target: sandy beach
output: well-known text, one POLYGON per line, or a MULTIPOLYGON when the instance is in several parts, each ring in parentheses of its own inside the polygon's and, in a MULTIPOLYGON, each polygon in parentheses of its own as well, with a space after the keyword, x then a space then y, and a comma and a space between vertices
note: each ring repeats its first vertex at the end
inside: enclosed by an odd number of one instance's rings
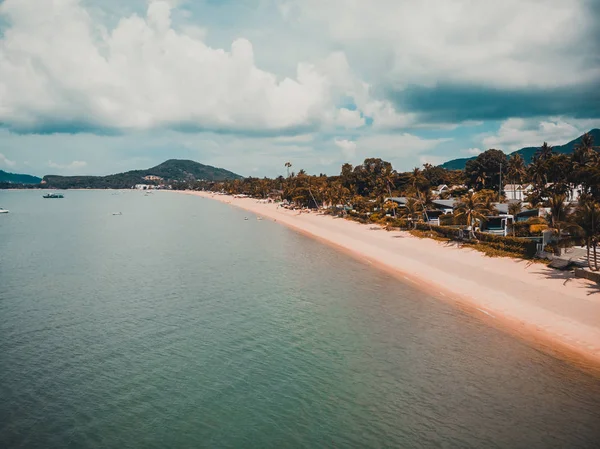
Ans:
POLYGON ((541 264, 507 258, 490 258, 475 250, 460 248, 429 239, 419 239, 406 232, 388 232, 376 226, 368 225, 316 213, 302 213, 281 208, 274 204, 260 203, 255 199, 186 191, 182 193, 208 198, 242 208, 257 215, 270 219, 335 246, 364 261, 387 271, 400 278, 418 285, 422 289, 441 299, 449 301, 488 322, 525 340, 539 349, 595 372, 600 372, 600 286, 592 282, 574 278, 572 274, 558 271, 541 264))

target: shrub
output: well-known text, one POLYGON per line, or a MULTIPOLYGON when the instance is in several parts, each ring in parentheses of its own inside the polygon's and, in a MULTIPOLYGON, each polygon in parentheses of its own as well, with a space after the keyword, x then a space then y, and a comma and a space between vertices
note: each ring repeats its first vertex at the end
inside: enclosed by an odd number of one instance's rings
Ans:
MULTIPOLYGON (((506 236, 507 237, 478 232, 474 232, 479 244, 482 244, 496 251, 496 255, 507 255, 509 254, 521 257, 530 258, 536 254, 537 248, 537 242, 521 238, 506 236)), ((435 226, 422 223, 418 223, 416 229, 420 231, 425 231, 436 236, 451 240, 456 240, 460 236, 460 229, 444 226, 435 226)), ((490 254, 494 254, 494 251, 483 251, 490 254)))
POLYGON ((450 226, 456 224, 454 218, 455 218, 453 214, 444 214, 446 215, 442 215, 439 217, 440 225, 443 226, 450 226))
POLYGON ((540 236, 545 229, 548 229, 548 225, 544 224, 531 224, 529 228, 529 232, 531 236, 540 236))

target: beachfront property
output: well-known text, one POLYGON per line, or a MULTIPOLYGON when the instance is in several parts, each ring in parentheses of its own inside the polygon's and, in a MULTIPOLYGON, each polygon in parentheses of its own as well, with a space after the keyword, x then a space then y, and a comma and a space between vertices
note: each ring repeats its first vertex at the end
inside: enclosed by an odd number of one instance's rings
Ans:
POLYGON ((434 189, 432 190, 432 194, 438 196, 445 192, 449 192, 450 189, 449 188, 446 184, 441 184, 443 185, 439 185, 434 189))
POLYGON ((527 196, 533 191, 533 186, 530 184, 505 184, 503 191, 505 196, 508 201, 526 201, 527 196))

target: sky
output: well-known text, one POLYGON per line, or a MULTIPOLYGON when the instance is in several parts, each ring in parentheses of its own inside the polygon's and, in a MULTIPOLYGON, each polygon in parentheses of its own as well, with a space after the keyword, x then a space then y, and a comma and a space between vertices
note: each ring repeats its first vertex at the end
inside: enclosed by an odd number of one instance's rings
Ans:
POLYGON ((563 144, 600 125, 600 0, 585 0, 213 0, 0 0, 0 170, 29 174, 100 175, 151 167, 169 158, 190 159, 248 176, 275 176, 286 173, 285 162, 311 173, 338 174, 342 163, 360 164, 366 157, 381 157, 403 172, 427 162, 435 165, 454 158, 472 156, 493 147, 508 153, 526 146, 563 144))

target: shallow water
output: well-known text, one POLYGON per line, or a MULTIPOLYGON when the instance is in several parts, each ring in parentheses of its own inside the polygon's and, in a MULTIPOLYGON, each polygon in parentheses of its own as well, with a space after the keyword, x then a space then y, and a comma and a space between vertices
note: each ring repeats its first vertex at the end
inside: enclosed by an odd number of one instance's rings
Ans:
POLYGON ((12 212, 0 217, 0 447, 46 448, 61 447, 153 448, 198 447, 275 448, 288 447, 559 448, 598 447, 600 440, 600 380, 537 351, 417 289, 269 220, 258 221, 246 212, 206 199, 169 193, 67 191, 63 200, 43 200, 41 192, 0 191, 0 204, 12 212))

